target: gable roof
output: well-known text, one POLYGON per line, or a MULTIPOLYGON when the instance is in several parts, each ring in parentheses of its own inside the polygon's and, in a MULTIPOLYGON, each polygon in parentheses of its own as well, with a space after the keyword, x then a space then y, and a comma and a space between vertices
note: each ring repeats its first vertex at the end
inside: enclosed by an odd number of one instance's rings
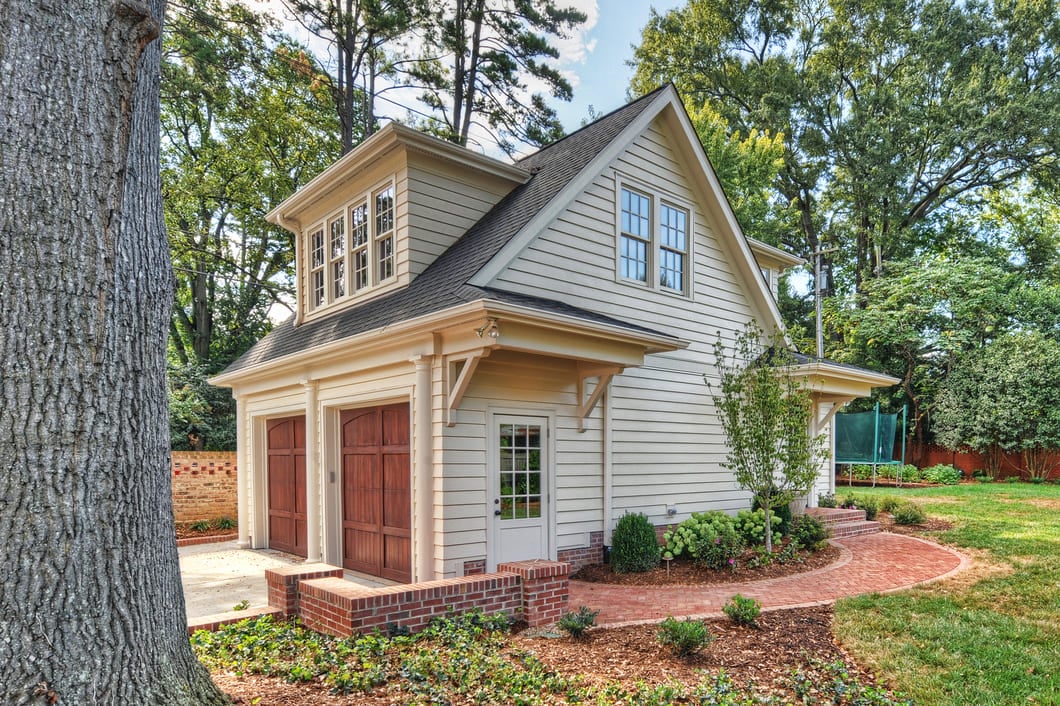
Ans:
POLYGON ((276 328, 226 368, 221 377, 305 350, 472 301, 485 299, 529 306, 541 310, 662 337, 673 336, 547 298, 530 296, 469 284, 469 280, 488 263, 543 209, 580 174, 664 92, 674 90, 666 85, 624 106, 518 162, 518 166, 530 172, 530 179, 510 192, 404 289, 296 326, 293 316, 276 328))

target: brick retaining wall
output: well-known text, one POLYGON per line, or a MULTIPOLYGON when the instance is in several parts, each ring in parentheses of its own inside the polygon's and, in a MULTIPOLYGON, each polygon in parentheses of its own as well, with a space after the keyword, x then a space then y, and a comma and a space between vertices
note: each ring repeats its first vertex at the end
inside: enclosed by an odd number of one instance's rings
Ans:
POLYGON ((178 522, 190 522, 223 518, 235 519, 238 515, 237 494, 237 465, 235 452, 202 452, 172 451, 170 468, 174 511, 174 519, 178 522))
POLYGON ((567 610, 569 564, 542 560, 502 563, 494 573, 377 588, 368 588, 342 579, 342 569, 321 564, 295 565, 265 572, 269 589, 269 605, 287 615, 297 615, 308 628, 344 637, 352 634, 398 626, 414 632, 423 629, 432 618, 478 609, 489 614, 502 612, 536 626, 555 623, 567 610))

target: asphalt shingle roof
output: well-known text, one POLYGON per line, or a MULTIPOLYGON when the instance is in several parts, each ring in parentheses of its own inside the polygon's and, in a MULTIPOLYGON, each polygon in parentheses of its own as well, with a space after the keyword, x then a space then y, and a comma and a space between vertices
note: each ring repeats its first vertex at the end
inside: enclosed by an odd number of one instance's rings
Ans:
POLYGON ((484 299, 503 301, 658 335, 664 334, 554 300, 469 285, 468 281, 502 249, 527 223, 555 197, 651 103, 663 87, 609 114, 518 162, 532 177, 509 193, 405 288, 331 315, 295 326, 293 317, 278 326, 226 369, 225 374, 251 367, 304 350, 468 302, 484 299))

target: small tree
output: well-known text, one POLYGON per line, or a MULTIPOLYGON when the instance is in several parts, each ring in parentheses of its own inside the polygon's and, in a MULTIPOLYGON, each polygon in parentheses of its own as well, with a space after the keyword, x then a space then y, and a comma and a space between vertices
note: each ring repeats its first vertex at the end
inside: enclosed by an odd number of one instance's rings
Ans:
MULTIPOLYGON (((740 486, 751 492, 760 507, 770 509, 782 506, 810 490, 818 472, 817 461, 827 454, 823 435, 810 436, 813 406, 809 391, 790 371, 795 360, 778 336, 774 336, 769 347, 763 346, 764 335, 755 325, 749 324, 736 338, 734 350, 727 349, 719 336, 714 347, 719 382, 707 381, 728 442, 728 454, 724 467, 733 471, 740 486)), ((771 512, 766 512, 766 550, 772 552, 771 512)))

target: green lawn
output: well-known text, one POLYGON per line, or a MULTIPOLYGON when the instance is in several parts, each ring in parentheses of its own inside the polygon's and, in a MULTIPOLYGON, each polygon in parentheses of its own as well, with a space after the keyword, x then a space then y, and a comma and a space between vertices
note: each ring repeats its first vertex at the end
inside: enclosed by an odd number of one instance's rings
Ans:
MULTIPOLYGON (((978 557, 991 566, 973 578, 961 577, 905 592, 843 600, 836 605, 835 632, 859 663, 873 667, 888 683, 924 705, 1060 704, 1060 485, 984 484, 920 489, 854 489, 854 495, 896 496, 918 502, 930 516, 952 521, 954 528, 937 534, 936 539, 978 557)), ((838 488, 838 496, 849 494, 845 488, 838 488)))

